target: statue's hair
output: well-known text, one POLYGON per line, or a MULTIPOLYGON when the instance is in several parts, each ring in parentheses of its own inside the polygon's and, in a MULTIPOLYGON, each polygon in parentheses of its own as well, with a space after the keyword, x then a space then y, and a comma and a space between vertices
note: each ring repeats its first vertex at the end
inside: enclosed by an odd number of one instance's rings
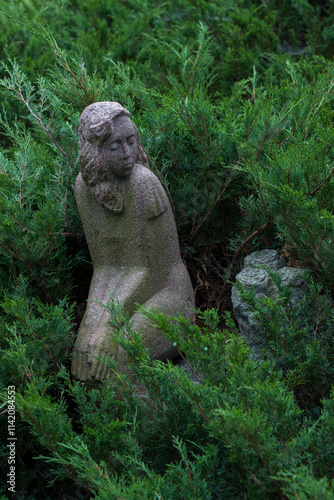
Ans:
MULTIPOLYGON (((100 151, 100 148, 107 139, 113 135, 114 129, 114 125, 113 121, 120 116, 125 116, 130 117, 130 112, 116 102, 106 101, 94 103, 86 107, 80 116, 78 134, 79 132, 79 143, 81 151, 79 157, 79 162, 83 179, 87 185, 94 186, 99 182, 106 181, 110 176, 100 151)), ((136 162, 148 167, 148 160, 141 143, 138 131, 135 125, 133 124, 138 147, 136 162)))

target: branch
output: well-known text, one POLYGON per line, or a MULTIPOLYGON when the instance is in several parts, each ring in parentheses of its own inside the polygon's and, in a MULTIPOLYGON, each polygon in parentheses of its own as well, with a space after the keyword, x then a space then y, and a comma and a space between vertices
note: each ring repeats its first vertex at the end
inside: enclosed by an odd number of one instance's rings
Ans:
POLYGON ((334 167, 329 174, 327 177, 325 174, 325 179, 317 186, 316 187, 310 194, 310 196, 314 196, 324 185, 334 174, 334 167))
POLYGON ((234 256, 232 263, 232 268, 234 265, 242 251, 249 241, 250 241, 267 228, 271 222, 268 218, 268 221, 262 225, 257 229, 249 236, 242 243, 237 250, 234 256))
POLYGON ((304 117, 298 126, 296 127, 295 128, 290 135, 291 136, 286 137, 278 147, 278 149, 286 143, 301 127, 312 109, 316 103, 318 97, 321 93, 330 76, 331 75, 328 75, 324 83, 317 94, 316 95, 313 101, 309 107, 304 117))
POLYGON ((15 91, 19 97, 20 100, 24 103, 32 117, 35 119, 38 125, 43 131, 46 136, 50 139, 55 146, 65 158, 69 163, 72 168, 73 170, 74 166, 70 158, 60 145, 58 143, 49 131, 44 125, 41 119, 41 117, 36 115, 30 105, 28 100, 25 99, 22 93, 22 89, 21 82, 19 76, 20 75, 17 75, 18 83, 18 88, 20 89, 15 91))

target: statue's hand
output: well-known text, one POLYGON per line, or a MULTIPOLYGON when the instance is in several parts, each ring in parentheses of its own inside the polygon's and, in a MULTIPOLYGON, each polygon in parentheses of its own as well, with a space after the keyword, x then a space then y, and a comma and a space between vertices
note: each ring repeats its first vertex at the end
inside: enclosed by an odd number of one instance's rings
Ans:
POLYGON ((94 314, 85 314, 79 330, 74 349, 73 354, 71 371, 73 376, 77 379, 83 381, 88 381, 93 379, 101 380, 111 373, 111 369, 99 362, 98 358, 108 357, 115 360, 118 347, 107 332, 109 327, 108 323, 109 319, 109 313, 105 307, 101 311, 92 309, 93 304, 88 304, 87 311, 94 314))
POLYGON ((77 380, 86 381, 93 379, 100 380, 104 379, 113 372, 110 367, 103 363, 103 358, 108 358, 115 361, 118 347, 116 343, 111 339, 110 334, 104 332, 99 335, 96 335, 84 338, 78 338, 74 349, 72 361, 72 374, 77 380))
POLYGON ((108 358, 115 362, 117 354, 118 346, 111 338, 111 334, 107 332, 104 332, 97 336, 96 335, 89 341, 88 348, 88 361, 91 366, 90 376, 96 380, 102 380, 112 373, 112 370, 110 366, 108 366, 107 361, 103 358, 108 358))

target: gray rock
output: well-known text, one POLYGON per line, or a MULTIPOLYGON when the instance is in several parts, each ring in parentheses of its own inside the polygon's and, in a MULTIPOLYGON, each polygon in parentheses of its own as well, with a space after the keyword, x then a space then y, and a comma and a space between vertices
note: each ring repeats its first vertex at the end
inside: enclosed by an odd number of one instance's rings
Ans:
POLYGON ((293 291, 292 301, 296 303, 300 301, 307 292, 307 286, 305 280, 302 278, 311 271, 307 270, 298 268, 284 267, 279 273, 282 279, 282 285, 287 287, 287 285, 291 287, 293 291))
POLYGON ((270 249, 265 249, 263 250, 254 252, 248 256, 245 257, 244 262, 244 268, 252 268, 258 269, 257 265, 262 265, 267 266, 274 270, 274 271, 278 271, 286 266, 284 259, 278 254, 276 250, 270 249))
MULTIPOLYGON (((275 250, 261 250, 253 253, 245 258, 244 264, 244 268, 236 277, 236 281, 240 282, 246 289, 252 289, 258 299, 266 297, 274 298, 277 293, 277 288, 268 272, 263 269, 255 266, 267 266, 279 274, 282 279, 282 285, 291 287, 293 292, 292 301, 296 303, 300 301, 307 291, 307 285, 303 278, 308 271, 306 270, 287 267, 284 261, 275 250)), ((240 293, 234 285, 232 291, 232 301, 233 311, 239 327, 240 335, 244 336, 252 345, 255 358, 260 356, 260 350, 256 342, 255 337, 261 335, 261 329, 254 320, 254 314, 240 297, 240 293)))
POLYGON ((80 326, 74 350, 71 370, 74 377, 91 385, 111 374, 111 370, 99 362, 99 358, 107 357, 116 361, 120 372, 130 374, 127 353, 113 341, 110 335, 109 312, 104 306, 111 296, 124 306, 136 331, 141 333, 152 358, 164 360, 178 356, 178 351, 165 336, 152 326, 151 321, 136 310, 136 302, 148 309, 156 308, 171 316, 181 314, 188 318, 193 317, 194 298, 190 277, 181 259, 177 232, 173 215, 166 193, 156 176, 147 167, 147 159, 142 147, 137 129, 130 118, 130 113, 117 102, 103 102, 90 105, 82 113, 79 124, 79 140, 81 151, 79 158, 81 171, 76 180, 75 195, 93 266, 93 273, 86 310, 80 326))

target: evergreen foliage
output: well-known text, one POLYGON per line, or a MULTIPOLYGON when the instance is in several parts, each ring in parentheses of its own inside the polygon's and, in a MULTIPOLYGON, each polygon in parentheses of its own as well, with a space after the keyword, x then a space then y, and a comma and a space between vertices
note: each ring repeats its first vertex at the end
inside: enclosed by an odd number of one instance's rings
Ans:
MULTIPOLYGON (((334 289, 333 220, 334 145, 333 118, 334 52, 333 1, 294 0, 182 1, 93 0, 26 1, 0 1, 0 99, 0 346, 1 432, 0 465, 3 478, 8 470, 6 387, 16 385, 16 499, 56 498, 199 499, 247 498, 332 499, 334 471, 333 312, 332 301, 334 289), (133 378, 126 379, 113 367, 114 378, 91 390, 69 378, 69 370, 72 348, 89 285, 91 265, 72 190, 78 170, 77 122, 84 107, 98 100, 116 100, 129 109, 141 135, 150 166, 163 183, 173 207, 183 255, 196 288, 197 325, 190 325, 181 317, 170 320, 157 311, 143 311, 178 347, 189 369, 150 360, 141 340, 116 302, 110 302, 111 330, 132 358, 133 378), (312 271, 308 295, 296 307, 289 289, 282 286, 278 275, 271 273, 279 292, 275 299, 256 301, 252 292, 241 291, 261 328, 262 360, 255 360, 226 310, 230 308, 229 290, 244 254, 266 247, 278 249, 285 258, 312 271)), ((5 480, 0 487, 4 500, 8 493, 5 480)))

